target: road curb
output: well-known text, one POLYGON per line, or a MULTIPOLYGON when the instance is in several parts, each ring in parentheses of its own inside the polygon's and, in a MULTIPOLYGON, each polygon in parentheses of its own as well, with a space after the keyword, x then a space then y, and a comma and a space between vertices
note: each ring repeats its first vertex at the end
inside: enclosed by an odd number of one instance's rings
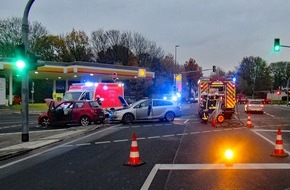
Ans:
MULTIPOLYGON (((87 132, 89 132, 93 129, 75 129, 77 130, 72 130, 63 132, 45 137, 40 138, 40 139, 28 142, 25 142, 14 145, 8 146, 0 149, 0 161, 8 159, 12 157, 13 157, 24 154, 32 150, 36 149, 55 143, 59 142, 65 139, 71 138, 78 135, 83 134, 87 132)), ((93 128, 94 131, 97 128, 93 128)))

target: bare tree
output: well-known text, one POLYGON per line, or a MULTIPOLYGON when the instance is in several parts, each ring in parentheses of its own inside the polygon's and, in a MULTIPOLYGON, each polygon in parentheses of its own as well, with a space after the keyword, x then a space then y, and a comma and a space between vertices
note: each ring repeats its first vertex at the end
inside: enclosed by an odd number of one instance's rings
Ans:
POLYGON ((163 58, 163 53, 161 48, 157 47, 156 43, 148 40, 140 34, 138 33, 131 34, 131 32, 122 32, 115 30, 110 30, 106 32, 102 30, 98 30, 91 33, 91 43, 93 48, 94 56, 99 62, 109 63, 113 64, 132 65, 136 65, 149 68, 154 58, 163 58))
MULTIPOLYGON (((22 37, 21 29, 22 25, 22 21, 21 18, 13 17, 12 18, 8 18, 6 19, 0 20, 0 56, 3 57, 12 57, 14 53, 14 48, 16 44, 20 44, 22 41, 21 37, 22 37)), ((28 51, 32 51, 38 38, 40 38, 48 34, 48 32, 40 23, 36 22, 32 22, 32 24, 29 24, 29 47, 28 51)))

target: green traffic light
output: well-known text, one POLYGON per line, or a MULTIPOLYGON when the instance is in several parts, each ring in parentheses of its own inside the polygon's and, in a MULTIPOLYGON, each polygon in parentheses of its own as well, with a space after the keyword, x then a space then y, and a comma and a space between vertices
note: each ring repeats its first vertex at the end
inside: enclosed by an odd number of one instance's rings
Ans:
POLYGON ((16 45, 15 50, 15 64, 18 70, 21 71, 25 69, 26 69, 27 65, 26 61, 27 59, 26 60, 25 46, 22 44, 18 45, 16 45))
POLYGON ((17 68, 20 70, 24 69, 26 65, 25 61, 21 60, 17 60, 16 63, 17 68))
POLYGON ((280 39, 279 38, 275 38, 274 41, 274 50, 275 52, 279 52, 280 50, 280 39))
POLYGON ((276 45, 274 48, 274 51, 278 52, 279 50, 280 52, 280 46, 276 45))

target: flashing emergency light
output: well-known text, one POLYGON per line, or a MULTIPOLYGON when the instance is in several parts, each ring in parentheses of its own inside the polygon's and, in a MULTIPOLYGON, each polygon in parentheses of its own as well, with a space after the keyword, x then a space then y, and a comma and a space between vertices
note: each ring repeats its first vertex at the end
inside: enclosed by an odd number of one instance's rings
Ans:
POLYGON ((177 96, 172 96, 172 101, 177 101, 177 96))
POLYGON ((236 78, 234 76, 233 81, 234 82, 236 82, 236 78))
POLYGON ((225 158, 228 160, 232 160, 234 155, 233 151, 231 149, 227 149, 224 154, 225 158))
POLYGON ((167 97, 165 96, 164 95, 163 100, 167 100, 167 97))
POLYGON ((181 93, 177 92, 176 95, 179 99, 181 97, 181 93))
POLYGON ((106 86, 103 86, 104 91, 105 90, 108 90, 108 86, 104 85, 106 86))
POLYGON ((227 151, 226 149, 224 153, 225 161, 225 165, 228 167, 233 166, 234 153, 231 149, 227 149, 227 151))
POLYGON ((87 87, 92 87, 94 84, 91 82, 86 82, 85 85, 87 87))

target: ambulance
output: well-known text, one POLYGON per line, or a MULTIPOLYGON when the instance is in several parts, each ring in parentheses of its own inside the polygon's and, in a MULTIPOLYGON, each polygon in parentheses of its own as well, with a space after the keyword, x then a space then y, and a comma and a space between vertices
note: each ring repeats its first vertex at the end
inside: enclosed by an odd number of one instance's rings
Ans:
POLYGON ((122 83, 92 83, 89 82, 85 83, 73 83, 73 84, 69 86, 69 90, 64 94, 63 101, 74 100, 96 100, 100 97, 102 109, 103 108, 112 109, 122 108, 127 104, 124 100, 124 84, 122 83))

